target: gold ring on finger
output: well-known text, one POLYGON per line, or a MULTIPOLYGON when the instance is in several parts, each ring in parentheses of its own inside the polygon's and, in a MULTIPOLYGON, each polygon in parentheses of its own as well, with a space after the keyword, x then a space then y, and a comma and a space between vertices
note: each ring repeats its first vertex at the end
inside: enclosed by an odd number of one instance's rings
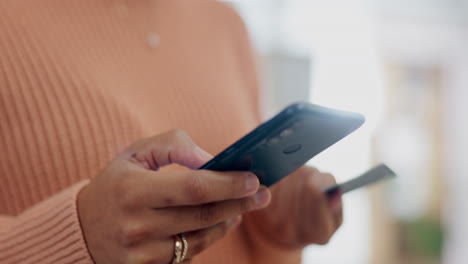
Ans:
POLYGON ((183 244, 183 249, 181 259, 180 261, 183 262, 185 259, 187 255, 188 249, 188 243, 184 235, 183 234, 179 234, 178 237, 182 240, 183 244))
POLYGON ((182 257, 184 250, 184 243, 180 236, 176 235, 174 237, 174 247, 175 245, 174 257, 172 263, 173 264, 181 263, 182 261, 182 257))

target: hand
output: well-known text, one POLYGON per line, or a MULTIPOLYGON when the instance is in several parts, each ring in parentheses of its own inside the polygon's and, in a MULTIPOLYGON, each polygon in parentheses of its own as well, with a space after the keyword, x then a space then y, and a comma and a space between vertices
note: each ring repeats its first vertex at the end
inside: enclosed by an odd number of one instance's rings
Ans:
POLYGON ((321 173, 316 168, 306 167, 302 167, 276 184, 271 188, 272 194, 272 200, 270 204, 267 208, 251 213, 244 217, 244 223, 250 231, 262 236, 268 241, 279 247, 291 249, 300 249, 309 244, 326 244, 342 223, 342 209, 341 194, 337 193, 329 198, 323 193, 324 189, 335 184, 335 179, 331 174, 321 173))
POLYGON ((192 168, 198 168, 212 157, 196 146, 187 134, 178 130, 136 142, 114 160, 86 187, 78 195, 78 211, 86 242, 96 264, 145 263, 167 264, 172 261, 174 254, 174 236, 183 233, 188 242, 188 260, 221 238, 241 221, 240 215, 246 212, 265 207, 270 199, 270 192, 264 187, 259 187, 257 176, 246 172, 217 172, 198 170, 171 172, 158 171, 159 167, 172 163, 176 163, 192 168))

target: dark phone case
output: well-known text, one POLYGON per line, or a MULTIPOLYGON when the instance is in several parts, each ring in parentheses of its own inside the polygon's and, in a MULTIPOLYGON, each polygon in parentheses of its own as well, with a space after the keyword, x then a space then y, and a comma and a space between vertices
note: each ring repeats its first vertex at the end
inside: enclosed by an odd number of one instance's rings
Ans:
POLYGON ((250 171, 256 174, 262 184, 269 187, 304 164, 310 159, 346 136, 361 126, 364 122, 364 115, 328 108, 308 103, 297 103, 288 107, 271 119, 258 127, 226 149, 200 168, 201 169, 220 171, 250 171))

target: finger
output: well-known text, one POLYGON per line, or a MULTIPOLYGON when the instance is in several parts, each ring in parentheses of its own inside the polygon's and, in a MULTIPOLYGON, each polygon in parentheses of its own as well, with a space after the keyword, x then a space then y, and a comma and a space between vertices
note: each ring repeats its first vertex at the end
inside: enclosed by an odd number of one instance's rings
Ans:
MULTIPOLYGON (((331 211, 333 215, 334 231, 336 231, 341 225, 343 220, 342 203, 342 198, 341 200, 342 194, 338 191, 331 196, 333 197, 328 197, 328 204, 331 211)), ((324 173, 322 177, 322 179, 321 186, 325 186, 320 189, 327 189, 328 187, 336 185, 336 180, 332 175, 328 173, 324 173)))
POLYGON ((322 245, 324 245, 328 243, 336 230, 336 220, 333 213, 328 206, 326 200, 321 200, 317 209, 318 214, 311 216, 314 217, 318 217, 317 221, 317 225, 319 228, 315 233, 314 237, 315 237, 314 241, 310 241, 322 245))
POLYGON ((126 254, 124 260, 123 258, 122 263, 147 264, 147 263, 164 264, 172 263, 175 253, 175 241, 173 237, 167 237, 163 239, 159 238, 154 240, 150 240, 146 242, 130 248, 125 251, 126 254))
POLYGON ((188 134, 182 130, 177 129, 172 131, 156 136, 137 141, 124 152, 122 156, 125 158, 141 165, 148 169, 157 170, 161 167, 168 164, 175 163, 194 169, 201 167, 205 163, 213 157, 196 145, 188 134))
POLYGON ((338 191, 338 192, 334 194, 330 199, 329 197, 329 205, 333 214, 334 217, 335 229, 338 229, 341 225, 343 221, 343 206, 341 196, 342 198, 342 194, 338 191))
MULTIPOLYGON (((313 239, 307 243, 316 243, 322 245, 327 244, 333 234, 336 230, 336 217, 330 205, 330 202, 327 196, 321 191, 317 185, 322 185, 317 183, 317 180, 310 177, 306 189, 309 196, 305 202, 305 208, 311 208, 311 210, 305 210, 309 219, 314 219, 315 225, 314 227, 308 227, 309 223, 303 223, 303 230, 306 230, 305 238, 313 239)), ((325 175, 330 180, 326 180, 325 184, 332 183, 330 175, 325 175)))
POLYGON ((200 230, 184 233, 188 246, 187 254, 187 258, 190 259, 197 255, 210 246, 225 236, 229 232, 236 228, 241 222, 242 217, 239 215, 231 218, 226 221, 220 223, 208 228, 200 230))
POLYGON ((332 174, 328 173, 321 173, 317 171, 317 172, 312 175, 311 183, 318 189, 322 191, 332 186, 336 185, 336 180, 334 176, 332 174))
POLYGON ((192 170, 190 171, 162 172, 135 172, 135 176, 128 177, 127 183, 122 183, 132 187, 127 187, 123 195, 130 199, 130 205, 139 204, 153 208, 195 205, 246 197, 255 193, 258 189, 260 185, 258 178, 252 172, 219 172, 203 170, 192 170))
POLYGON ((339 229, 341 226, 343 222, 343 212, 341 208, 339 211, 334 213, 334 215, 335 231, 339 229))
POLYGON ((330 207, 333 210, 331 211, 337 212, 341 209, 342 205, 342 201, 341 196, 342 198, 342 193, 338 190, 331 195, 327 195, 330 207))
MULTIPOLYGON (((175 256, 175 238, 173 234, 163 239, 157 238, 155 239, 137 246, 131 250, 127 258, 129 263, 172 263, 175 256)), ((236 217, 208 228, 183 234, 188 244, 185 260, 181 263, 190 263, 191 258, 192 258, 221 238, 228 232, 236 227, 241 221, 241 217, 236 217)))
POLYGON ((336 179, 332 174, 328 173, 320 173, 320 176, 318 176, 320 182, 318 185, 320 189, 320 197, 323 202, 324 208, 330 228, 330 236, 338 229, 342 222, 343 217, 342 212, 342 205, 341 194, 338 190, 331 198, 324 194, 323 190, 335 185, 336 185, 336 179))
POLYGON ((170 227, 166 228, 163 232, 170 233, 182 233, 205 228, 215 225, 228 219, 234 216, 243 214, 250 211, 266 207, 271 199, 270 191, 265 187, 261 187, 255 195, 245 198, 214 203, 206 204, 199 206, 184 207, 164 209, 164 216, 160 212, 160 217, 164 217, 164 223, 171 223, 170 227))

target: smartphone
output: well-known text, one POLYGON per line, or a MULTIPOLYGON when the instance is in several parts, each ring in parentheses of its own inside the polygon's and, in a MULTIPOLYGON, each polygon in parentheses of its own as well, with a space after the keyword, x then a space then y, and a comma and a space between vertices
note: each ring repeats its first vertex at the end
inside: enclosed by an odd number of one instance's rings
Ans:
POLYGON ((365 119, 363 115, 356 113, 328 108, 314 104, 302 102, 290 105, 278 114, 249 133, 223 151, 201 167, 200 169, 220 171, 250 171, 257 175, 261 184, 271 186, 304 164, 313 157, 337 142, 357 129, 364 123, 365 119))
POLYGON ((384 164, 379 165, 374 167, 357 177, 346 182, 339 184, 333 186, 328 188, 324 191, 327 196, 331 196, 338 191, 339 191, 343 194, 351 191, 368 185, 373 184, 382 180, 391 178, 396 177, 395 172, 388 167, 388 166, 384 164))

